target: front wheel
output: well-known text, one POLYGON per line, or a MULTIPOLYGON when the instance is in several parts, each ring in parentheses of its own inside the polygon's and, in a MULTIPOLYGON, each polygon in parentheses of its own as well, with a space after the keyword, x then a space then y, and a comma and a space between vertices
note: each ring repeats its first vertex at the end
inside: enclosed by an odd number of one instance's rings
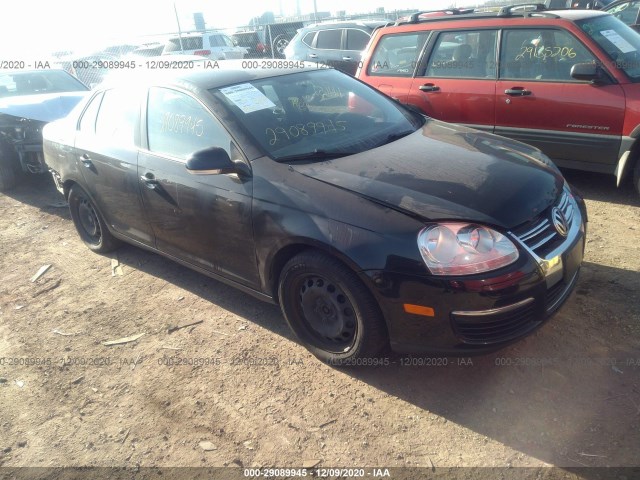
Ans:
POLYGON ((634 185, 637 193, 640 195, 640 162, 639 160, 635 167, 634 176, 634 185))
POLYGON ((81 238, 87 247, 91 250, 98 253, 105 253, 114 250, 120 246, 120 241, 115 238, 109 231, 100 213, 86 192, 78 185, 74 185, 69 192, 68 201, 71 216, 75 226, 81 238))
POLYGON ((354 273, 336 259, 315 251, 308 251, 297 255, 286 264, 281 274, 278 292, 280 302, 286 321, 305 347, 318 358, 332 365, 371 365, 388 344, 388 336, 385 323, 377 303, 366 287, 354 273))

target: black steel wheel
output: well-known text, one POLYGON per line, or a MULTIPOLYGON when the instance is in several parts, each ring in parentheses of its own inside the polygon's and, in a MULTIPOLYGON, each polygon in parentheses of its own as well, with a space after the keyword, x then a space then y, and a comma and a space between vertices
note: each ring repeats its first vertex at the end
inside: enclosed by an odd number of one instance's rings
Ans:
POLYGON ((384 320, 376 301, 361 280, 349 269, 337 260, 319 252, 307 251, 292 258, 285 266, 280 277, 278 293, 281 306, 286 320, 303 345, 320 359, 334 365, 359 365, 374 364, 366 360, 376 358, 384 349, 388 342, 388 336, 384 320))
POLYGON ((96 252, 101 253, 109 252, 120 246, 120 242, 110 233, 98 210, 91 200, 87 193, 78 185, 74 185, 70 190, 68 200, 70 212, 75 226, 81 238, 88 248, 96 252))

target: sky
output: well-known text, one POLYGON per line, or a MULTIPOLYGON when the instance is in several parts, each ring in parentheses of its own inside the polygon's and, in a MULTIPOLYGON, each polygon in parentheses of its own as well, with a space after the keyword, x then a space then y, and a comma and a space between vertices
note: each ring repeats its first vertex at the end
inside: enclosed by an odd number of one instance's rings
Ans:
MULTIPOLYGON (((269 10, 275 14, 292 15, 296 14, 296 3, 299 2, 301 13, 313 13, 313 0, 234 0, 113 0, 107 1, 67 0, 31 0, 27 2, 15 1, 6 6, 0 19, 0 61, 20 60, 26 55, 39 55, 59 49, 91 50, 101 46, 122 42, 130 42, 141 35, 161 34, 177 31, 174 3, 183 30, 194 29, 193 12, 202 12, 208 28, 231 29, 247 24, 251 17, 258 16, 269 10)), ((384 7, 386 11, 409 8, 433 9, 450 6, 455 0, 351 0, 347 3, 343 0, 316 0, 317 11, 329 11, 333 14, 340 9, 351 13, 373 12, 379 7, 384 7)))

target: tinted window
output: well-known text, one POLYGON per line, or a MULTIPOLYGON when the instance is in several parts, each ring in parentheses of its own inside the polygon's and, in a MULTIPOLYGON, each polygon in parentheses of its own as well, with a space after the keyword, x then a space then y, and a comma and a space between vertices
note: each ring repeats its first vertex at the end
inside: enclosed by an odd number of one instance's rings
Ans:
POLYGON ((361 51, 365 49, 370 38, 369 34, 368 34, 361 30, 353 29, 347 29, 347 40, 346 49, 349 50, 361 51))
POLYGON ((226 131, 207 109, 191 96, 173 90, 161 88, 151 88, 149 92, 148 115, 148 134, 149 150, 153 152, 170 155, 178 158, 185 159, 191 154, 199 150, 213 146, 223 147, 230 154, 231 139, 226 131))
POLYGON ((110 141, 117 145, 127 146, 135 144, 135 130, 138 124, 139 110, 139 99, 136 91, 123 88, 117 89, 107 90, 104 94, 100 107, 96 123, 96 134, 110 141))
MULTIPOLYGON (((182 37, 182 47, 186 50, 200 50, 203 46, 203 42, 202 37, 182 37)), ((168 41, 164 48, 164 52, 167 53, 179 51, 182 51, 180 40, 179 38, 175 38, 168 41)))
POLYGON ((327 30, 319 31, 318 34, 316 44, 316 48, 321 49, 341 49, 341 43, 342 29, 334 29, 332 30, 327 30))
POLYGON ((503 36, 500 63, 500 77, 505 78, 548 81, 575 81, 570 74, 571 68, 575 63, 591 62, 596 60, 587 49, 571 34, 562 30, 540 29, 520 29, 506 31, 503 36))
POLYGON ((312 46, 312 43, 316 32, 309 32, 303 37, 302 42, 309 46, 312 46))
POLYGON ((480 31, 462 31, 441 33, 431 54, 427 67, 426 76, 457 78, 471 77, 480 78, 495 78, 495 57, 497 32, 490 30, 480 31))
POLYGON ((375 75, 388 76, 411 76, 417 64, 419 55, 428 37, 428 32, 419 32, 417 33, 394 35, 386 35, 382 37, 376 46, 369 67, 369 74, 375 76, 375 75))
POLYGON ((82 132, 89 133, 95 133, 96 120, 96 116, 98 112, 102 98, 102 94, 97 94, 91 101, 81 118, 79 128, 82 132))

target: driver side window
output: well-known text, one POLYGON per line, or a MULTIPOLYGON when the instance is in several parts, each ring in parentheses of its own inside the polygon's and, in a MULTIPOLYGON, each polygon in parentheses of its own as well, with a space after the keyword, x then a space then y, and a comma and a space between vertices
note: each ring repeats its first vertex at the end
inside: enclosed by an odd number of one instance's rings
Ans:
POLYGON ((192 97, 179 91, 164 88, 152 87, 149 91, 147 113, 147 125, 148 145, 151 152, 168 155, 185 160, 193 153, 204 148, 215 146, 224 148, 231 157, 231 138, 224 128, 202 104, 192 97))
POLYGON ((500 62, 500 78, 529 80, 573 82, 578 80, 573 79, 570 74, 572 66, 578 63, 595 62, 596 60, 588 50, 571 34, 563 30, 547 29, 519 29, 507 31, 503 37, 500 62))

